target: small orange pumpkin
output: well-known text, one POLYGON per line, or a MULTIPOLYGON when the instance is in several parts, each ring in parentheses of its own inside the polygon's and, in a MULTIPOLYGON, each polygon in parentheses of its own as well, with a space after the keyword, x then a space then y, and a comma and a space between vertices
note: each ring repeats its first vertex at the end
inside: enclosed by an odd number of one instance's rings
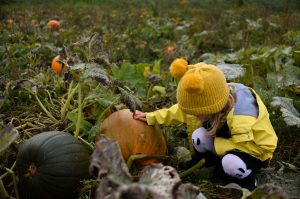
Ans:
MULTIPOLYGON (((113 113, 108 117, 104 120, 100 127, 100 133, 105 135, 112 139, 116 140, 120 147, 124 159, 126 162, 131 155, 142 154, 146 154, 167 155, 167 146, 165 138, 158 126, 152 126, 148 125, 144 122, 137 120, 133 119, 133 115, 129 109, 123 109, 113 113)), ((135 163, 140 169, 152 163, 161 162, 161 159, 155 158, 149 158, 145 159, 136 160, 135 163)))
POLYGON ((60 55, 57 55, 52 61, 52 62, 51 66, 53 71, 60 74, 61 73, 67 71, 68 67, 67 69, 67 66, 62 67, 64 66, 58 61, 60 57, 60 55))
POLYGON ((58 29, 60 26, 60 22, 56 20, 50 20, 47 24, 48 27, 52 29, 58 29))
POLYGON ((167 46, 166 51, 167 53, 171 53, 175 51, 175 47, 173 46, 167 46))

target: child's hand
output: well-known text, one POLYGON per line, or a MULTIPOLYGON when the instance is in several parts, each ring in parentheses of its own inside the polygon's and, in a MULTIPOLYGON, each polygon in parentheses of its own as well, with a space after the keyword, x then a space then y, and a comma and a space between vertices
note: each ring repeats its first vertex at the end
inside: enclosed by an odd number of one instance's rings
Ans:
POLYGON ((145 122, 147 122, 146 117, 146 113, 142 112, 138 110, 137 109, 133 117, 134 119, 139 120, 145 122))

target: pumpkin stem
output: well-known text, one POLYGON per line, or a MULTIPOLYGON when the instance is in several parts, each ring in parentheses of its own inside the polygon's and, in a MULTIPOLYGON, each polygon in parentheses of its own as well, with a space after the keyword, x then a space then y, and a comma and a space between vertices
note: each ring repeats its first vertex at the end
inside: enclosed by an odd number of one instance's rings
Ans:
POLYGON ((37 170, 37 166, 33 163, 32 162, 29 166, 28 171, 27 169, 28 172, 24 175, 32 177, 33 176, 36 174, 37 170))
POLYGON ((184 171, 179 173, 179 175, 181 178, 185 177, 189 175, 194 171, 197 169, 202 167, 205 163, 205 159, 200 160, 197 164, 196 164, 192 167, 184 171))
POLYGON ((148 158, 156 158, 165 159, 169 157, 165 155, 151 154, 135 154, 137 155, 132 155, 128 158, 127 162, 127 166, 130 171, 130 169, 134 161, 136 160, 148 158))
POLYGON ((76 125, 76 129, 74 135, 75 138, 78 139, 80 128, 81 121, 82 111, 82 99, 81 88, 81 84, 79 81, 78 86, 78 113, 76 125))
POLYGON ((4 169, 13 176, 12 177, 12 178, 15 191, 16 197, 16 199, 19 199, 20 198, 19 195, 17 184, 17 182, 15 174, 13 170, 12 170, 15 165, 16 161, 11 168, 12 169, 6 168, 4 169))
POLYGON ((49 112, 40 100, 36 93, 33 93, 35 97, 38 102, 38 103, 43 110, 46 114, 53 122, 58 123, 58 122, 54 116, 49 112))
POLYGON ((153 86, 154 86, 152 83, 148 89, 147 94, 147 99, 146 97, 147 101, 148 101, 151 96, 153 86))
POLYGON ((93 144, 92 144, 88 142, 80 136, 78 136, 78 139, 88 146, 92 149, 94 149, 94 148, 93 144))
POLYGON ((69 108, 71 99, 72 99, 76 92, 79 86, 79 84, 77 84, 73 89, 73 82, 72 80, 69 86, 68 92, 68 96, 66 101, 62 109, 61 114, 61 120, 59 121, 63 122, 66 116, 67 110, 69 108))
POLYGON ((5 198, 9 198, 9 195, 6 190, 3 183, 2 179, 0 179, 0 197, 3 198, 1 197, 5 198))

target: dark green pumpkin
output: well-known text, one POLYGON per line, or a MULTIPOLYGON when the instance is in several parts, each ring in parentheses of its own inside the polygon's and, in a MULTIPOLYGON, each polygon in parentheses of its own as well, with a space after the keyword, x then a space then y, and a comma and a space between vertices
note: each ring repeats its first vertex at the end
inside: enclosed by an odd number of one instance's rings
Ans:
POLYGON ((27 140, 21 146, 18 153, 16 163, 20 186, 23 191, 31 198, 48 199, 63 199, 76 198, 76 192, 81 180, 88 177, 89 159, 89 154, 83 145, 71 135, 64 132, 52 131, 38 134, 27 140))

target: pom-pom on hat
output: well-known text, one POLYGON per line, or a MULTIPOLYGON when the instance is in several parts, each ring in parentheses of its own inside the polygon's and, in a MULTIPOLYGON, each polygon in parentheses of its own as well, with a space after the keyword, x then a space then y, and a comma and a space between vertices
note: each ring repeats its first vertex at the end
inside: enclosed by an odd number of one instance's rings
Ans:
POLYGON ((183 112, 193 115, 204 115, 213 114, 219 112, 224 108, 228 101, 229 97, 229 89, 227 85, 225 77, 222 71, 216 66, 202 63, 200 63, 193 65, 187 65, 187 62, 183 59, 177 59, 170 65, 170 71, 173 76, 178 77, 182 77, 178 85, 177 90, 177 99, 179 106, 183 112))
POLYGON ((169 67, 170 72, 173 77, 182 77, 184 74, 188 69, 188 63, 185 59, 179 58, 175 59, 171 64, 170 69, 169 67))

